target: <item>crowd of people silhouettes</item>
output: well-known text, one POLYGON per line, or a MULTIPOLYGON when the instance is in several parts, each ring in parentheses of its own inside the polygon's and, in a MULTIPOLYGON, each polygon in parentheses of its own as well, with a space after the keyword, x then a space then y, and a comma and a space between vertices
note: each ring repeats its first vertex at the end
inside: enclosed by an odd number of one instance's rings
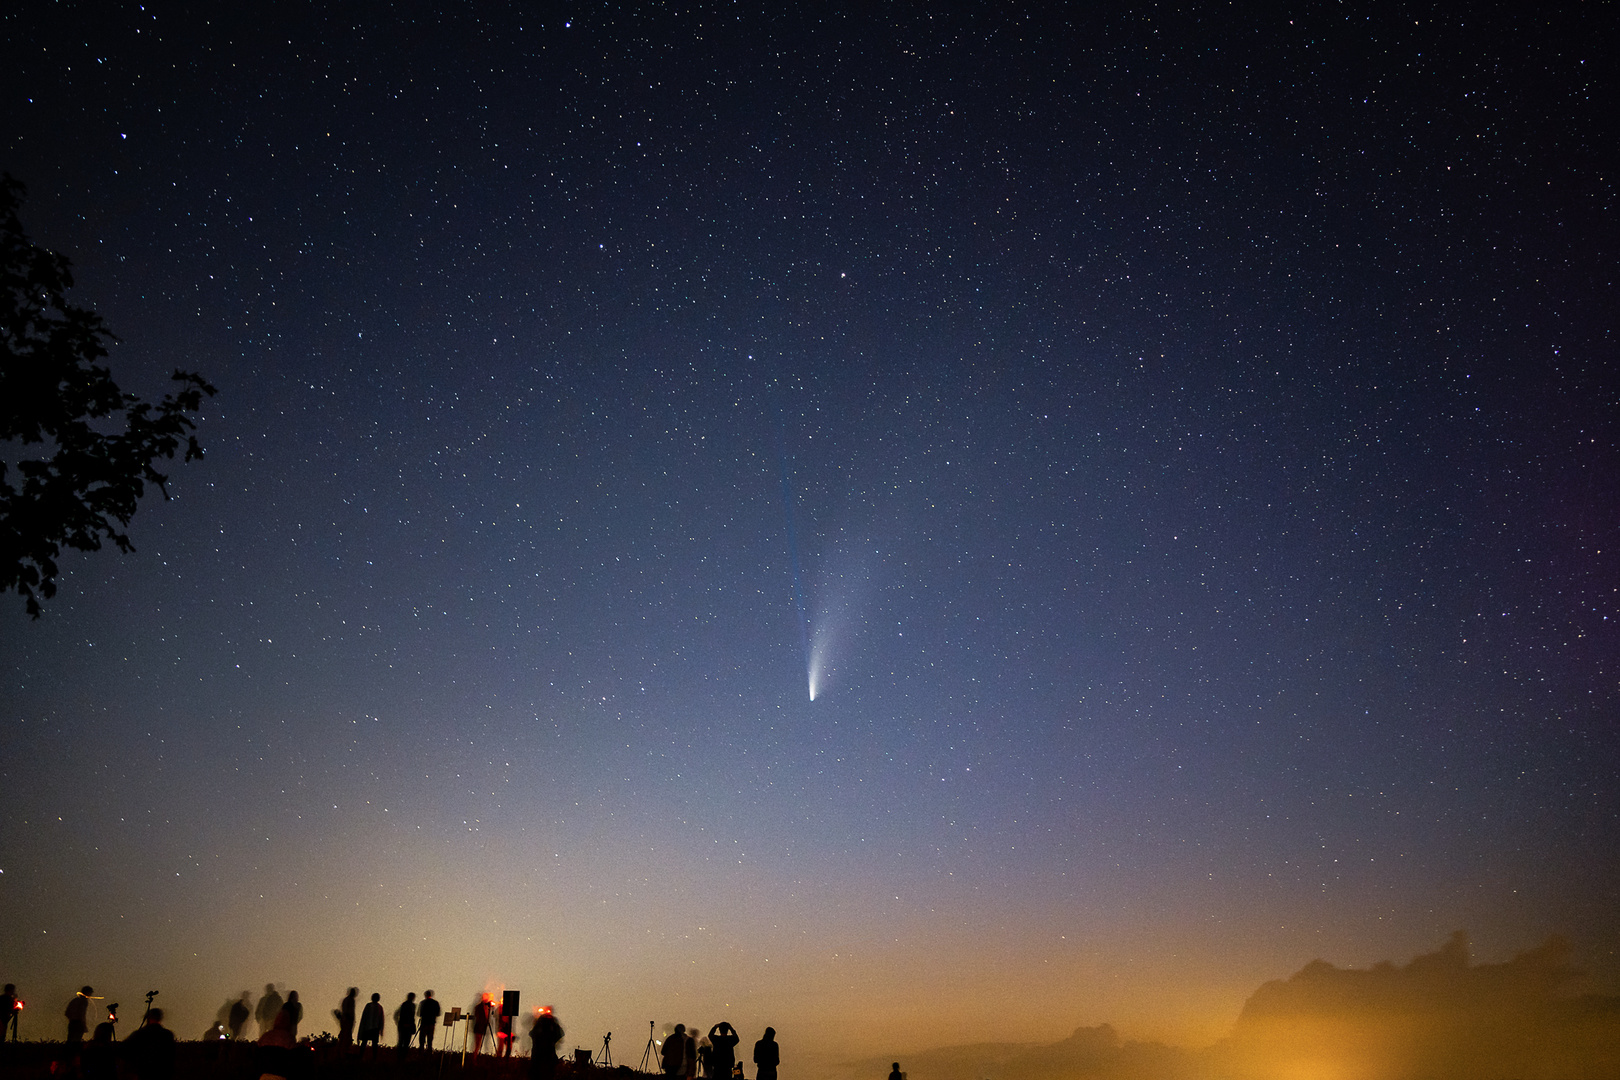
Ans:
MULTIPOLYGON (((697 1027, 690 1028, 678 1023, 660 1047, 660 1063, 667 1080, 694 1080, 699 1076, 712 1080, 742 1080, 745 1074, 742 1062, 736 1059, 736 1048, 742 1039, 729 1022, 721 1021, 712 1027, 707 1035, 700 1040, 696 1035, 697 1027)), ((773 1027, 767 1027, 762 1038, 754 1044, 752 1059, 755 1066, 757 1080, 777 1080, 779 1049, 773 1027)))
MULTIPOLYGON (((102 1000, 85 984, 62 1011, 66 1022, 65 1051, 53 1074, 85 1080, 119 1080, 120 1070, 138 1080, 170 1080, 174 1071, 177 1038, 163 1025, 164 1011, 151 1005, 157 991, 148 992, 146 1009, 137 1028, 119 1044, 116 1037, 117 1003, 106 1006, 106 1018, 91 1031, 92 1003, 102 1000)), ((412 1049, 434 1051, 437 1028, 465 1021, 461 1051, 475 1057, 488 1051, 498 1058, 512 1057, 515 1043, 516 994, 510 994, 499 1004, 492 993, 482 993, 464 1015, 458 1007, 447 1014, 431 988, 419 998, 413 991, 393 1010, 396 1056, 404 1061, 412 1049)), ((295 989, 284 996, 269 982, 255 1006, 248 990, 227 1002, 202 1040, 219 1044, 253 1044, 264 1060, 265 1072, 284 1077, 299 1071, 290 1056, 299 1046, 303 1006, 295 989), (250 1018, 257 1020, 257 1037, 250 1040, 245 1031, 250 1018)), ((700 1039, 697 1028, 678 1023, 659 1045, 656 1065, 668 1080, 743 1080, 746 1071, 737 1053, 742 1037, 728 1021, 719 1021, 700 1039)), ((361 1059, 379 1057, 387 1019, 380 992, 358 1009, 360 988, 351 986, 332 1014, 338 1034, 304 1039, 304 1044, 326 1042, 361 1059)), ((559 1064, 557 1048, 565 1032, 550 1007, 535 1009, 530 1026, 530 1080, 554 1080, 559 1064)), ((780 1054, 772 1027, 752 1046, 756 1080, 776 1080, 780 1054)), ((25 1004, 9 982, 0 996, 0 1043, 17 1040, 18 1018, 25 1004)), ((581 1064, 590 1064, 588 1053, 580 1050, 581 1064)))

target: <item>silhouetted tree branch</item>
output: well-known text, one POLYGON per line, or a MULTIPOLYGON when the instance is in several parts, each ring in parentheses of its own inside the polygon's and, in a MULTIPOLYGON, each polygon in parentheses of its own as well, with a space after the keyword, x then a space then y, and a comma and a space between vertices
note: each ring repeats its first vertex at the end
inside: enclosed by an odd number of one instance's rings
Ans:
POLYGON ((33 618, 41 616, 40 599, 56 594, 57 558, 63 546, 93 552, 109 539, 126 553, 135 550, 125 531, 149 482, 168 498, 165 475, 152 467, 157 458, 173 458, 184 442, 184 461, 203 457, 192 415, 216 389, 198 374, 176 370, 171 378, 180 386, 155 405, 119 389, 101 360, 116 339, 96 312, 69 304, 64 296, 73 284, 69 259, 31 243, 17 217, 26 188, 8 174, 0 178, 0 440, 5 443, 5 459, 0 459, 0 591, 17 590, 33 618))

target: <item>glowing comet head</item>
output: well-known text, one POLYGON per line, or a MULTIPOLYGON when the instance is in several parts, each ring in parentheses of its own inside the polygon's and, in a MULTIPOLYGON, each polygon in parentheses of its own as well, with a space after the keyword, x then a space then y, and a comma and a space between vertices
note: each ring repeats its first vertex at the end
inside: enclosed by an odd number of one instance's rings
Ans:
MULTIPOLYGON (((867 575, 863 571, 828 574, 824 594, 802 627, 805 632, 805 658, 808 696, 811 702, 825 698, 841 680, 839 657, 840 651, 848 647, 858 627, 854 617, 851 581, 863 581, 867 575)), ((853 562, 853 558, 839 554, 836 559, 841 563, 853 562)))
POLYGON ((828 636, 824 629, 816 634, 812 641, 807 664, 808 692, 810 701, 814 702, 823 690, 827 669, 828 636))

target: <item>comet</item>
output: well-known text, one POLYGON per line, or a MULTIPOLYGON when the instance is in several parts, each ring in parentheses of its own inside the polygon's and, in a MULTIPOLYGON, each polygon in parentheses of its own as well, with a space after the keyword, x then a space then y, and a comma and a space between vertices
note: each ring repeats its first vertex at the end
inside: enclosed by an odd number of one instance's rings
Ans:
POLYGON ((774 401, 777 421, 777 440, 783 505, 792 571, 792 581, 802 654, 806 664, 809 699, 813 702, 817 696, 819 681, 819 665, 811 650, 808 620, 803 592, 801 566, 795 526, 794 499, 786 450, 785 419, 779 402, 774 401))

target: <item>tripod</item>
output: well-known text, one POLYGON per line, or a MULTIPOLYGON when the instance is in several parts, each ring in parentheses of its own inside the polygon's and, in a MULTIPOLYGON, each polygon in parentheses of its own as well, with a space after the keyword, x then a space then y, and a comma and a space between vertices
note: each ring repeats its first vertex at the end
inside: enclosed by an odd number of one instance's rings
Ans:
POLYGON ((607 1067, 612 1067, 613 1063, 610 1049, 611 1031, 604 1036, 602 1047, 597 1060, 596 1065, 607 1067))
POLYGON ((654 1021, 649 1020, 649 1037, 640 1062, 639 1069, 640 1073, 659 1072, 661 1063, 655 1051, 655 1041, 653 1035, 654 1021))

